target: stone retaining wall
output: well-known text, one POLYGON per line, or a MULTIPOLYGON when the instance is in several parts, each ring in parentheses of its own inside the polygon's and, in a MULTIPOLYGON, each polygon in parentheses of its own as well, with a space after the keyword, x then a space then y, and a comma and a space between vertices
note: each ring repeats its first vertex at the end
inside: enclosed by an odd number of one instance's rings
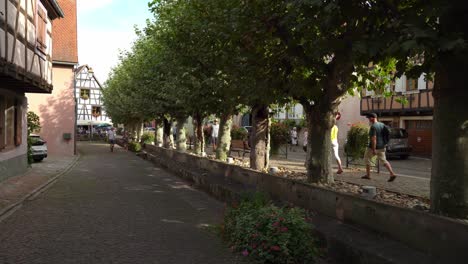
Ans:
POLYGON ((224 178, 243 185, 247 189, 254 189, 268 193, 272 198, 292 203, 296 205, 339 220, 348 223, 371 229, 419 250, 438 259, 443 259, 450 263, 457 263, 463 259, 468 259, 468 224, 459 221, 411 209, 403 208, 365 199, 358 196, 336 192, 331 190, 314 186, 237 166, 192 155, 162 148, 151 145, 147 145, 144 150, 156 157, 153 161, 175 171, 181 168, 206 171, 215 176, 224 178))

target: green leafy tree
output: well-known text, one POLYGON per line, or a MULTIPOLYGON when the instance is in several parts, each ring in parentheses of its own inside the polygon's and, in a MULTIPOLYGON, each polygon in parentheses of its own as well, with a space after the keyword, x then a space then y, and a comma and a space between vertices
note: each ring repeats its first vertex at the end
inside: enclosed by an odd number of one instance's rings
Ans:
POLYGON ((28 133, 28 135, 35 133, 39 133, 41 128, 40 121, 40 119, 38 115, 31 111, 30 110, 27 114, 28 133))

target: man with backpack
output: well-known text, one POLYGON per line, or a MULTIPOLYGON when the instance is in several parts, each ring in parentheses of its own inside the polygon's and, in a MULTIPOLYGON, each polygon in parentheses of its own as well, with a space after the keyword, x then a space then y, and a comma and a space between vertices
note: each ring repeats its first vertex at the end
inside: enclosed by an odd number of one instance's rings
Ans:
POLYGON ((385 152, 385 147, 388 143, 390 135, 390 129, 385 125, 377 120, 377 114, 373 113, 365 115, 369 120, 370 124, 369 137, 369 145, 367 149, 364 157, 366 164, 366 175, 363 176, 362 179, 370 179, 370 165, 371 167, 373 157, 376 156, 384 165, 390 174, 390 179, 389 177, 388 182, 392 182, 397 178, 390 164, 386 159, 385 152))

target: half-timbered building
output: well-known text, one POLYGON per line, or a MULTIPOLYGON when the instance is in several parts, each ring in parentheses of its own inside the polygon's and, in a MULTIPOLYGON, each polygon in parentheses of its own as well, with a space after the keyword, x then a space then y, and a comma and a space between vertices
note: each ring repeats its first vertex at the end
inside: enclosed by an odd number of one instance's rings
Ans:
POLYGON ((62 9, 55 0, 0 0, 0 181, 26 170, 27 166, 27 123, 26 116, 28 103, 25 93, 51 93, 53 88, 52 71, 52 20, 64 16, 62 9))
POLYGON ((432 95, 433 87, 433 82, 426 79, 424 74, 417 78, 409 78, 403 75, 401 78, 396 79, 392 86, 387 88, 392 90, 393 96, 389 97, 385 97, 378 93, 366 91, 361 100, 361 114, 376 113, 379 115, 379 120, 393 127, 405 128, 408 133, 409 144, 412 145, 413 153, 417 155, 430 156, 432 152, 432 123, 434 104, 434 99, 432 95))
POLYGON ((92 68, 87 65, 82 65, 75 70, 75 98, 77 98, 77 126, 86 129, 93 126, 105 124, 112 124, 111 120, 107 115, 103 105, 102 92, 103 87, 97 79, 92 68))
POLYGON ((47 94, 27 93, 29 110, 35 112, 40 118, 42 128, 39 135, 47 141, 48 151, 49 156, 71 156, 76 153, 75 126, 76 122, 75 115, 75 109, 76 105, 74 95, 74 70, 78 64, 77 31, 77 15, 76 0, 54 0, 59 4, 65 14, 64 18, 52 21, 52 35, 54 39, 52 50, 52 64, 53 84, 54 88, 51 94, 47 94))

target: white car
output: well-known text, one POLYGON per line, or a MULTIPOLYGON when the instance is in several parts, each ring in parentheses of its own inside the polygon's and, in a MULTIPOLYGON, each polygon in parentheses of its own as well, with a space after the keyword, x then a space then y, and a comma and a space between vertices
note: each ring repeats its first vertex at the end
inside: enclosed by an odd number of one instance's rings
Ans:
POLYGON ((30 136, 31 143, 31 147, 33 160, 37 162, 41 161, 45 158, 47 157, 47 146, 46 141, 41 138, 38 135, 32 134, 30 136))

